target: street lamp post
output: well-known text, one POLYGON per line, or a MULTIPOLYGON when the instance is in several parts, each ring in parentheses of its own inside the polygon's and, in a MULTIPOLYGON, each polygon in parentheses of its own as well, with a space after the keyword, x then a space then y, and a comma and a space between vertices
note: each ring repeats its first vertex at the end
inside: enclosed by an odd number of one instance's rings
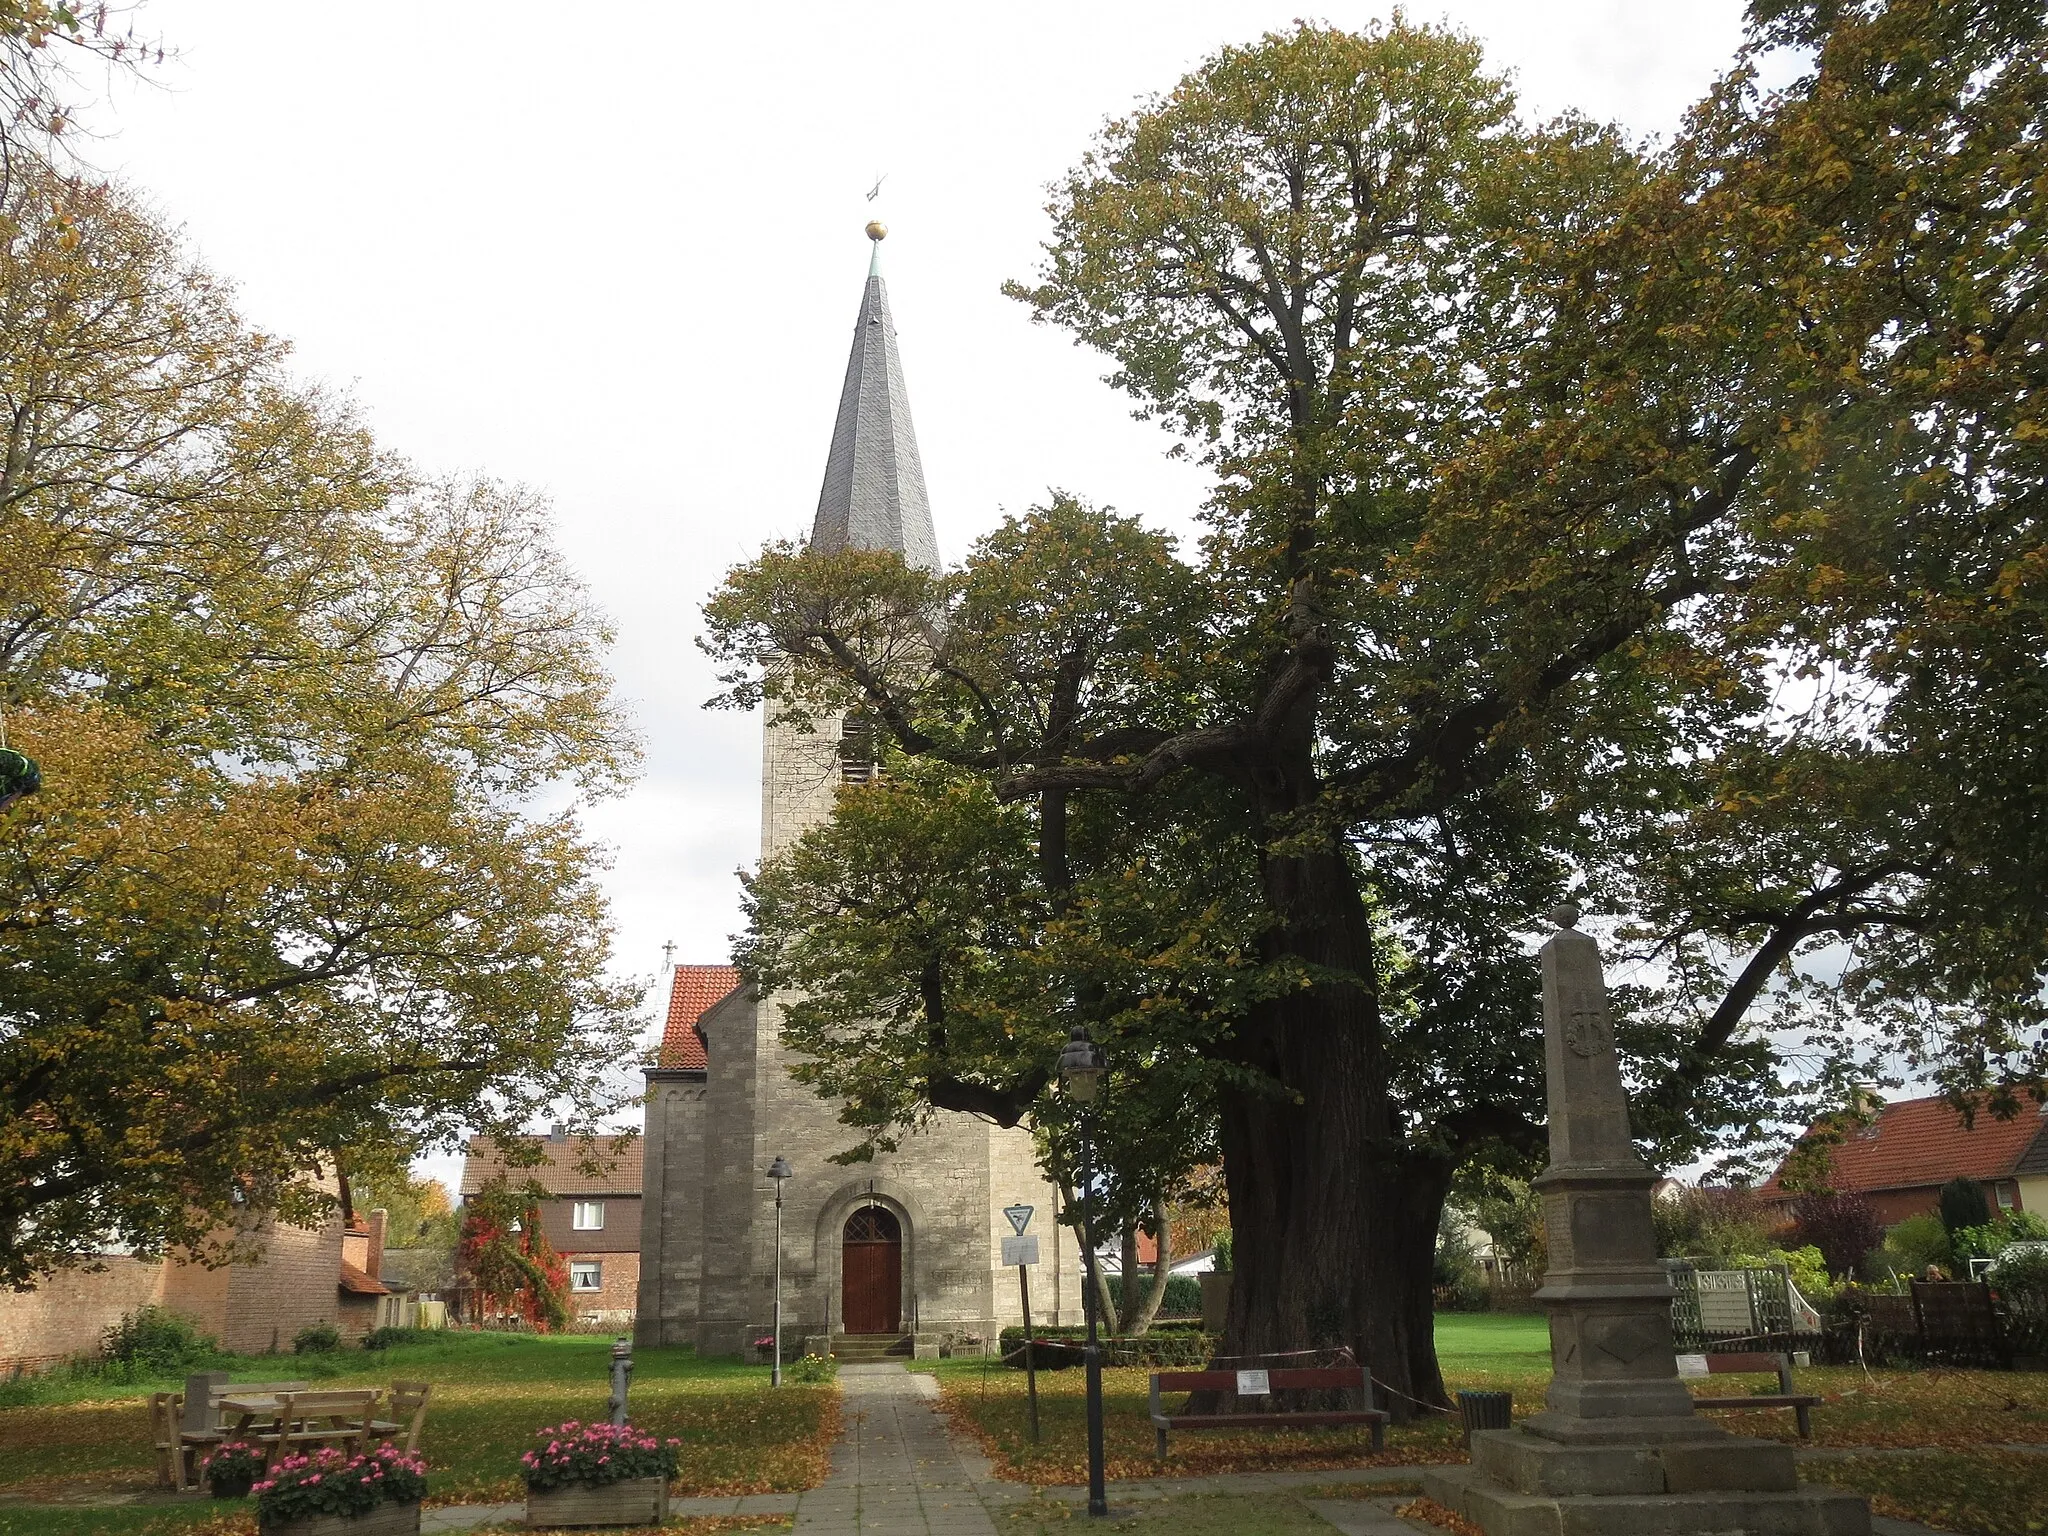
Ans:
POLYGON ((1108 1516, 1105 1483, 1101 1350, 1097 1322, 1099 1287, 1092 1224, 1092 1108, 1107 1072, 1106 1058, 1085 1027, 1076 1026, 1060 1058, 1060 1076, 1065 1091, 1080 1108, 1082 1236, 1084 1255, 1084 1313, 1086 1320, 1085 1363, 1089 1470, 1088 1514, 1094 1517, 1108 1516))
POLYGON ((781 1227, 785 1182, 793 1176, 793 1170, 782 1155, 777 1155, 767 1170, 767 1176, 774 1182, 775 1194, 773 1337, 773 1360, 771 1385, 778 1388, 782 1382, 782 1260, 781 1227))

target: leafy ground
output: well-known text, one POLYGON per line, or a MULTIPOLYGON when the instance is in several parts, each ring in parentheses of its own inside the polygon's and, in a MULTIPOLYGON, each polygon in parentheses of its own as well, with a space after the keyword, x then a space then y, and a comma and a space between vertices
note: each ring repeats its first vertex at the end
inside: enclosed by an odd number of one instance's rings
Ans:
MULTIPOLYGON (((338 1386, 385 1384, 395 1378, 429 1380, 435 1387, 420 1445, 432 1468, 430 1503, 514 1500, 522 1494, 516 1463, 537 1428, 571 1418, 603 1417, 609 1386, 609 1338, 453 1333, 440 1339, 369 1354, 351 1352, 320 1363, 336 1367, 323 1381, 338 1386)), ((679 1495, 787 1491, 813 1487, 824 1477, 838 1426, 838 1398, 834 1387, 788 1385, 773 1391, 765 1367, 696 1360, 688 1349, 636 1350, 631 1397, 634 1422, 684 1443, 679 1495)), ((72 1533, 165 1531, 217 1536, 242 1528, 205 1505, 27 1510, 7 1507, 10 1497, 43 1499, 150 1488, 155 1474, 145 1403, 148 1392, 181 1389, 183 1377, 159 1382, 60 1384, 45 1395, 57 1400, 0 1409, 0 1536, 68 1536, 72 1533)), ((240 1381, 308 1376, 305 1358, 262 1357, 231 1362, 227 1367, 240 1381)))
MULTIPOLYGON (((2000 1445, 2048 1445, 2048 1374, 1960 1370, 1875 1370, 1836 1366, 1799 1372, 1800 1386, 1826 1398, 1813 1415, 1818 1446, 1932 1447, 1933 1455, 1859 1458, 1805 1464, 1801 1474, 1869 1494, 1879 1510, 1974 1536, 2031 1536, 2048 1531, 2048 1455, 1997 1450, 2000 1445)), ((1363 1431, 1327 1431, 1175 1434, 1164 1464, 1154 1461, 1146 1370, 1105 1370, 1105 1437, 1109 1477, 1194 1476, 1244 1471, 1295 1470, 1463 1460, 1452 1424, 1432 1414, 1388 1431, 1387 1450, 1375 1458, 1363 1431)), ((940 1363, 946 1409, 980 1443, 1003 1477, 1040 1486, 1085 1481, 1083 1376, 1079 1369, 1039 1374, 1043 1440, 1029 1441, 1023 1372, 958 1361, 940 1363)), ((1541 1317, 1505 1314, 1447 1314, 1438 1318, 1437 1349, 1449 1389, 1509 1390, 1517 1417, 1539 1409, 1550 1374, 1546 1323, 1541 1317)), ((1796 1422, 1787 1410, 1716 1413, 1715 1420, 1734 1432, 1796 1442, 1796 1422)), ((1697 1390, 1731 1396, 1744 1380, 1719 1376, 1697 1390)), ((1346 1497, 1333 1486, 1316 1496, 1346 1497)), ((1774 1377, 1754 1384, 1774 1390, 1774 1377)))

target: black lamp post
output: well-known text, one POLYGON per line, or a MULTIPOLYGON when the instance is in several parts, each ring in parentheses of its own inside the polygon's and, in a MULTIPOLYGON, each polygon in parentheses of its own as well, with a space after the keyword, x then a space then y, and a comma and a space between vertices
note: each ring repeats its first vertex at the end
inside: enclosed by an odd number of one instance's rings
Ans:
POLYGON ((775 1188, 775 1228, 774 1239, 775 1253, 773 1319, 773 1359, 771 1386, 780 1387, 782 1380, 781 1340, 782 1336, 782 1265, 781 1224, 785 1182, 793 1176, 793 1170, 782 1155, 778 1155, 766 1171, 775 1188))
POLYGON ((1107 1060, 1085 1027, 1076 1026, 1059 1060, 1060 1077, 1065 1091, 1080 1108, 1082 1238, 1084 1253, 1084 1312, 1087 1327, 1085 1351, 1089 1484, 1088 1511, 1091 1517, 1108 1516, 1105 1485, 1101 1351, 1097 1321, 1099 1286, 1092 1226, 1092 1108, 1107 1073, 1107 1060))

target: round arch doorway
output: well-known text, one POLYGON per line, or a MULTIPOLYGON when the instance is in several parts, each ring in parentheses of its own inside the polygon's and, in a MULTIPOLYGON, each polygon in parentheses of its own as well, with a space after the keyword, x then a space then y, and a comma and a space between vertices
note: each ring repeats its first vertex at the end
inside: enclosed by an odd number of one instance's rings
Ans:
POLYGON ((901 1331, 902 1230, 896 1216, 884 1207, 872 1205, 855 1210, 846 1221, 842 1238, 842 1326, 847 1334, 892 1334, 901 1331))

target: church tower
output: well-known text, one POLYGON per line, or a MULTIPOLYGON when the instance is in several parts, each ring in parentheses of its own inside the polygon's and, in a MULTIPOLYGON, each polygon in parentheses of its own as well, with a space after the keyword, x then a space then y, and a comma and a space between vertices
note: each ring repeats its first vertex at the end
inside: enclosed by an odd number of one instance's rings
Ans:
MULTIPOLYGON (((844 1336, 916 1353, 993 1344, 997 1329, 1020 1319, 1015 1272, 1001 1267, 1000 1239, 1011 1231, 1003 1207, 1031 1204, 1043 1262, 1032 1277, 1035 1313, 1047 1323, 1079 1319, 1079 1256, 1071 1234, 1055 1225, 1054 1192, 1036 1166, 1028 1133, 950 1111, 865 1165, 829 1161, 856 1140, 832 1104, 789 1078, 782 997, 754 997, 725 966, 678 966, 659 1064, 648 1070, 641 1279, 636 1335, 643 1343, 693 1342, 701 1355, 747 1354, 771 1329, 775 1264, 775 1191, 764 1170, 779 1155, 791 1164, 781 1223, 785 1359, 808 1349, 842 1349, 844 1336)), ((879 255, 886 228, 875 222, 866 231, 874 243, 812 529, 813 548, 895 550, 910 564, 939 570, 937 544, 879 255)), ((840 787, 869 781, 873 748, 842 721, 818 720, 808 730, 778 722, 770 710, 763 737, 762 859, 769 859, 831 814, 840 787)))

